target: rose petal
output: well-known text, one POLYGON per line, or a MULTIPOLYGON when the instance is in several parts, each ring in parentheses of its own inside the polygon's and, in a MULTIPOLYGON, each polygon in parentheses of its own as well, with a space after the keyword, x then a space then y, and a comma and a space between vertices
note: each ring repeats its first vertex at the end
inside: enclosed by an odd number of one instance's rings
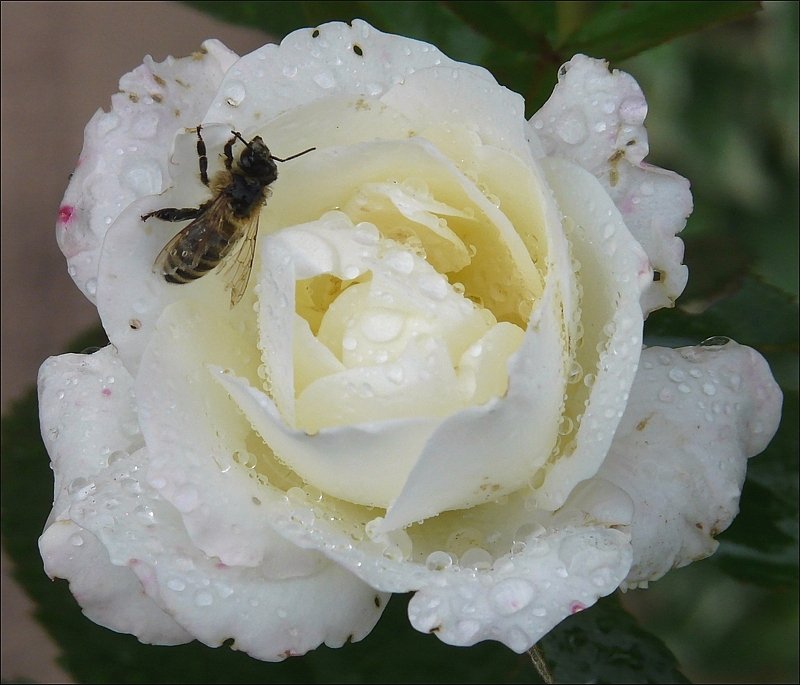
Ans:
POLYGON ((317 552, 303 550, 266 529, 267 553, 262 564, 254 568, 230 566, 202 553, 191 541, 181 521, 180 513, 158 497, 157 493, 140 479, 149 459, 144 450, 115 461, 97 480, 97 489, 91 501, 75 503, 71 512, 78 524, 93 532, 107 548, 113 564, 131 569, 148 595, 192 635, 211 647, 233 638, 233 646, 263 660, 278 661, 292 655, 300 655, 324 642, 337 648, 349 640, 359 640, 369 633, 382 612, 387 598, 317 552))
POLYGON ((548 159, 543 161, 547 180, 565 217, 564 227, 571 246, 582 294, 580 313, 582 341, 575 358, 561 432, 562 448, 541 479, 534 481, 538 506, 551 510, 560 506, 577 483, 594 475, 602 463, 625 408, 641 350, 643 319, 639 303, 642 290, 651 280, 647 257, 627 229, 619 213, 596 179, 584 170, 565 160, 548 159))
POLYGON ((408 608, 412 623, 419 631, 432 632, 447 643, 466 646, 484 639, 499 640, 518 652, 524 651, 569 614, 592 605, 598 597, 613 592, 630 567, 631 555, 628 533, 609 527, 629 525, 632 508, 629 497, 613 484, 595 479, 590 487, 578 487, 566 506, 556 513, 530 509, 524 493, 511 495, 506 502, 491 503, 463 512, 446 513, 405 530, 381 534, 379 520, 366 523, 346 513, 341 504, 325 497, 317 499, 295 487, 287 499, 275 493, 265 501, 272 525, 288 539, 324 552, 378 589, 395 592, 418 591, 408 608))
POLYGON ((517 653, 525 652, 564 618, 594 604, 599 596, 607 595, 615 590, 631 561, 627 535, 613 529, 584 527, 557 531, 530 542, 530 551, 495 562, 490 579, 477 572, 442 573, 447 577, 416 592, 408 605, 409 618, 414 628, 425 633, 433 632, 445 643, 460 646, 469 646, 486 639, 498 640, 517 653))
POLYGON ((548 155, 566 158, 582 166, 598 178, 619 209, 629 229, 647 252, 653 268, 661 276, 643 293, 642 306, 644 313, 666 306, 672 306, 687 284, 688 272, 683 264, 683 243, 676 236, 683 228, 693 207, 688 182, 678 175, 641 162, 648 152, 647 134, 643 124, 648 107, 639 86, 630 75, 616 70, 609 72, 606 61, 576 55, 559 71, 559 82, 549 100, 531 120, 531 125, 540 138, 548 155))
POLYGON ((63 578, 69 581, 70 589, 87 617, 96 623, 117 632, 135 634, 142 643, 168 645, 182 644, 194 640, 192 636, 143 591, 142 584, 130 568, 112 565, 105 548, 92 533, 80 527, 70 520, 56 520, 48 526, 38 542, 47 575, 52 578, 63 578))
POLYGON ((357 18, 350 24, 334 22, 311 28, 297 30, 284 38, 280 45, 269 44, 245 56, 228 72, 215 100, 209 109, 206 120, 210 122, 224 122, 235 127, 242 122, 269 121, 282 113, 332 95, 376 98, 416 71, 437 66, 457 66, 461 71, 477 74, 493 83, 492 78, 487 71, 479 67, 455 62, 431 45, 395 35, 380 32, 357 18))
POLYGON ((283 460, 305 479, 332 496, 370 505, 390 501, 395 498, 407 474, 439 420, 435 417, 401 419, 327 428, 314 435, 287 426, 271 399, 244 379, 236 377, 217 367, 217 379, 251 423, 253 427, 279 459, 283 460))
POLYGON ((626 582, 630 586, 659 578, 672 569, 713 554, 718 544, 713 538, 727 527, 738 512, 738 503, 748 458, 763 450, 778 428, 782 399, 765 360, 754 350, 730 342, 722 347, 652 348, 645 350, 628 406, 608 456, 598 475, 622 487, 634 499, 635 513, 631 527, 634 563, 626 582))
POLYGON ((524 120, 524 101, 520 95, 498 85, 489 72, 477 69, 464 70, 462 64, 430 67, 412 72, 381 97, 381 101, 405 115, 414 122, 417 132, 425 138, 427 129, 461 127, 477 135, 482 143, 512 153, 526 161, 530 160, 531 154, 526 135, 524 120))
POLYGON ((253 498, 258 498, 261 487, 253 469, 260 458, 269 461, 272 457, 268 452, 253 454, 255 447, 249 443, 250 425, 231 403, 226 393, 214 382, 206 365, 216 363, 256 380, 258 361, 254 332, 238 329, 230 318, 219 316, 190 300, 183 300, 170 306, 160 319, 145 353, 136 381, 140 425, 151 457, 147 478, 164 498, 181 512, 185 526, 194 543, 209 556, 216 556, 229 565, 257 565, 269 547, 264 535, 266 525, 253 498))
POLYGON ((68 509, 73 496, 85 496, 93 490, 92 477, 106 467, 109 458, 138 449, 143 442, 138 427, 133 392, 133 380, 120 361, 113 347, 109 346, 89 355, 69 354, 50 358, 43 363, 38 377, 40 426, 43 439, 52 463, 55 481, 53 509, 49 521, 59 518, 68 509))
POLYGON ((84 148, 61 205, 73 208, 67 219, 59 222, 56 232, 60 248, 67 258, 70 274, 81 291, 94 303, 98 286, 98 265, 103 239, 109 227, 126 207, 137 198, 160 193, 170 182, 168 152, 175 134, 184 127, 194 127, 199 123, 225 73, 238 57, 218 41, 209 39, 194 56, 178 59, 168 57, 162 64, 145 57, 144 64, 121 78, 119 86, 121 92, 112 97, 111 112, 98 111, 86 127, 84 148))
POLYGON ((549 281, 540 308, 536 311, 520 348, 511 358, 508 365, 509 385, 505 397, 492 399, 484 405, 467 408, 444 420, 427 442, 398 497, 388 510, 381 530, 392 530, 450 509, 463 508, 489 501, 519 488, 547 459, 555 442, 565 382, 561 323, 556 310, 558 301, 553 281, 549 281))

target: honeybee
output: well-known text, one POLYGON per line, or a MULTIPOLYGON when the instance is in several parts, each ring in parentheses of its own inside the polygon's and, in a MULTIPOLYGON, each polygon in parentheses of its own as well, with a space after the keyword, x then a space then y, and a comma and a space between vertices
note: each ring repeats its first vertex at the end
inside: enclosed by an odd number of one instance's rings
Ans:
POLYGON ((140 216, 143 222, 153 217, 168 222, 192 221, 165 245, 156 258, 153 269, 170 283, 184 284, 200 278, 217 267, 229 256, 229 262, 226 267, 226 289, 230 290, 230 307, 235 306, 241 299, 247 287, 254 257, 260 211, 272 192, 269 187, 278 177, 276 162, 285 162, 317 149, 311 148, 286 158, 279 158, 272 155, 259 135, 247 142, 238 131, 231 131, 232 136, 224 146, 225 169, 218 172, 209 180, 206 146, 201 133, 201 126, 196 126, 197 150, 201 180, 212 192, 212 197, 197 208, 165 208, 140 216), (239 141, 245 146, 238 159, 234 160, 233 147, 239 141))

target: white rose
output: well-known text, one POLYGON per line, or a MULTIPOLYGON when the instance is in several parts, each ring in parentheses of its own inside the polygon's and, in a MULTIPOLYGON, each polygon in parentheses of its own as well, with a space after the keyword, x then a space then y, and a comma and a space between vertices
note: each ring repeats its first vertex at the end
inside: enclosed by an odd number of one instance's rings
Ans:
POLYGON ((521 97, 499 86, 484 69, 452 61, 432 46, 378 31, 357 21, 302 30, 240 59, 214 40, 190 58, 146 63, 122 79, 110 113, 98 112, 87 127, 84 150, 61 209, 57 236, 76 283, 97 307, 112 345, 92 355, 66 355, 46 360, 39 377, 42 432, 55 469, 55 505, 40 543, 48 574, 66 579, 90 619, 150 643, 225 642, 260 659, 276 660, 368 635, 392 592, 416 591, 408 607, 412 626, 458 646, 491 639, 525 651, 562 619, 623 585, 635 587, 714 551, 714 537, 735 515, 747 457, 762 451, 776 428, 782 398, 761 356, 736 344, 675 350, 642 347, 643 318, 650 310, 671 304, 687 282, 678 233, 692 207, 687 181, 646 163, 645 98, 632 78, 580 54, 561 68, 559 85, 544 108, 527 122, 521 97), (202 123, 211 176, 224 166, 223 148, 235 129, 248 141, 259 135, 280 158, 317 148, 282 164, 262 213, 253 273, 242 301, 231 308, 224 269, 184 285, 169 284, 152 268, 157 253, 184 225, 140 217, 163 207, 196 207, 211 196, 200 180, 196 128, 202 123))

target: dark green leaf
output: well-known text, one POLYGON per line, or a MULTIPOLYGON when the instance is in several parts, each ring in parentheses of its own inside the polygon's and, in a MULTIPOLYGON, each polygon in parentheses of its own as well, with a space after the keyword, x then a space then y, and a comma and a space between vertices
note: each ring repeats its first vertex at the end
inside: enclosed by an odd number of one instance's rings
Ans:
POLYGON ((676 37, 705 28, 717 23, 750 15, 759 9, 760 2, 692 2, 644 1, 632 2, 622 0, 613 2, 594 2, 595 11, 588 15, 577 30, 555 46, 562 53, 582 53, 614 61, 624 59, 676 37))
POLYGON ((712 560, 733 577, 770 587, 781 586, 796 587, 799 570, 798 565, 798 440, 797 421, 799 409, 797 392, 785 392, 782 422, 778 432, 765 452, 749 462, 747 478, 742 495, 740 512, 730 528, 720 536, 721 545, 712 560))
POLYGON ((516 2, 456 2, 445 2, 449 9, 477 32, 485 36, 496 45, 510 50, 528 53, 539 53, 549 51, 551 42, 549 39, 555 30, 556 24, 555 4, 551 2, 524 3, 516 2))
POLYGON ((591 610, 578 613, 564 621, 539 642, 539 646, 556 682, 563 683, 589 682, 594 683, 684 683, 688 681, 679 670, 674 656, 661 641, 641 628, 633 617, 621 607, 616 595, 601 599, 591 610))
POLYGON ((281 37, 297 29, 314 26, 329 21, 348 21, 361 16, 361 3, 336 1, 332 2, 312 2, 276 0, 269 2, 227 2, 212 0, 197 0, 186 3, 194 7, 231 23, 239 24, 261 29, 266 32, 281 37))

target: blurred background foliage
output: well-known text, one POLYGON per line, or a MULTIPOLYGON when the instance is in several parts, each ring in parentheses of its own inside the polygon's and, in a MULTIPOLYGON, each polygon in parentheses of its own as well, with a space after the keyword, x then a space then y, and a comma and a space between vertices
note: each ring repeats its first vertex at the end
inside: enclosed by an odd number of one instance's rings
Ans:
MULTIPOLYGON (((525 94, 530 116, 552 91, 558 66, 578 51, 605 59, 636 76, 649 102, 650 163, 677 171, 691 180, 696 208, 683 235, 691 279, 678 309, 654 314, 646 324, 649 343, 694 344, 711 335, 726 335, 760 349, 768 358, 786 394, 782 429, 766 453, 751 461, 739 518, 721 537, 721 549, 712 558, 672 572, 645 591, 631 591, 620 599, 633 621, 612 597, 564 622, 541 643, 557 682, 680 682, 681 672, 694 682, 798 682, 798 361, 798 2, 702 2, 193 2, 188 4, 224 19, 257 27, 274 36, 325 21, 364 18, 380 29, 431 41, 453 58, 485 65, 503 85, 525 94)), ((65 651, 64 663, 80 682, 110 682, 531 682, 537 679, 529 661, 493 644, 460 651, 414 632, 406 623, 404 597, 395 597, 375 632, 361 643, 342 650, 319 649, 309 656, 269 666, 224 649, 210 650, 197 645, 169 649, 149 647, 97 627, 82 617, 63 584, 49 584, 29 550, 49 507, 49 492, 26 495, 19 473, 37 488, 48 481, 47 462, 37 435, 33 397, 19 404, 3 426, 3 469, 15 469, 15 491, 3 483, 3 531, 21 581, 39 603, 39 616, 65 651), (44 511, 38 518, 25 509, 21 499, 44 511), (94 646, 89 659, 85 653, 87 641, 94 646)), ((86 339, 76 349, 103 342, 86 339)))

